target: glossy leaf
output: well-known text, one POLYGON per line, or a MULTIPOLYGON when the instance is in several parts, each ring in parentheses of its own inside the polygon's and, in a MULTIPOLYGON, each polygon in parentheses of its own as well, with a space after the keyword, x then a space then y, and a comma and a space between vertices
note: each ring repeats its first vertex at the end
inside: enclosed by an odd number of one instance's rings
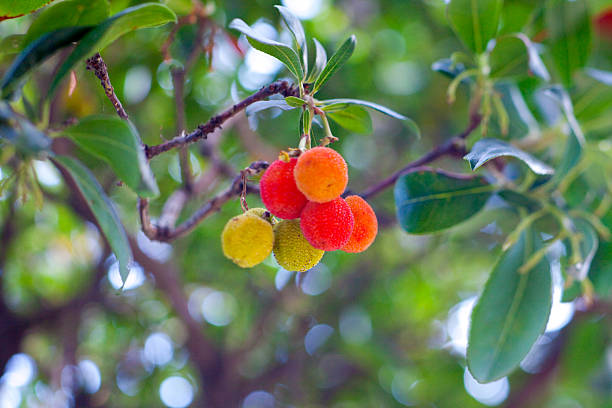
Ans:
POLYGON ((327 63, 327 54, 324 47, 322 45, 316 38, 312 38, 313 42, 315 45, 315 53, 316 51, 314 65, 309 74, 307 80, 310 83, 316 80, 325 67, 327 63))
POLYGON ((24 119, 20 116, 15 114, 6 102, 0 100, 0 140, 4 139, 16 147, 19 152, 26 156, 36 156, 44 152, 50 152, 51 144, 51 140, 42 132, 31 123, 24 119))
MULTIPOLYGON (((575 265, 570 265, 568 271, 576 280, 581 281, 587 277, 594 257, 598 249, 599 241, 597 233, 591 224, 587 221, 581 218, 572 219, 576 234, 578 234, 580 239, 580 243, 579 247, 581 262, 575 265)), ((571 245, 566 247, 571 248, 571 245)))
POLYGON ((155 179, 144 154, 140 139, 136 130, 129 122, 114 116, 102 115, 94 115, 82 119, 76 124, 65 129, 62 133, 70 138, 81 148, 91 154, 107 162, 118 177, 122 181, 139 195, 145 197, 155 197, 159 192, 155 179))
POLYGON ((102 188, 93 175, 87 168, 78 161, 72 158, 65 156, 56 156, 53 160, 55 164, 60 166, 65 169, 72 178, 83 196, 94 216, 101 231, 118 261, 120 274, 124 284, 129 272, 129 267, 133 259, 128 239, 124 229, 110 199, 107 197, 102 188))
POLYGON ((296 43, 298 52, 302 52, 302 64, 304 73, 308 73, 308 57, 307 42, 305 32, 300 20, 287 8, 283 6, 277 5, 274 7, 276 7, 292 35, 296 43))
POLYGON ((58 50, 80 39, 91 31, 91 27, 68 27, 53 31, 42 36, 30 44, 20 53, 6 72, 0 83, 3 98, 9 97, 18 87, 22 79, 30 70, 38 65, 58 50))
POLYGON ((283 99, 270 99, 272 100, 260 101, 256 102, 252 104, 246 108, 245 112, 248 118, 249 126, 252 130, 256 130, 258 125, 257 113, 261 111, 269 109, 276 108, 283 110, 291 110, 296 108, 291 106, 283 99))
POLYGON ((61 28, 75 26, 89 26, 96 25, 106 19, 109 15, 109 4, 107 0, 66 0, 52 5, 43 10, 32 23, 27 32, 24 41, 24 46, 46 33, 61 28))
POLYGON ((419 126, 415 121, 401 114, 381 105, 372 102, 355 99, 341 98, 337 99, 331 99, 322 101, 325 105, 323 109, 331 112, 343 109, 351 105, 356 105, 366 107, 377 111, 391 117, 405 121, 405 124, 420 138, 421 135, 419 126))
POLYGON ((539 55, 533 43, 524 34, 513 34, 515 35, 505 36, 496 40, 495 45, 490 55, 491 77, 506 77, 527 75, 530 72, 547 81, 551 78, 539 55))
POLYGON ((256 49, 274 57, 283 63, 287 68, 298 80, 302 80, 304 77, 304 73, 300 59, 297 53, 292 48, 287 45, 264 37, 245 23, 242 19, 235 19, 229 24, 229 28, 237 30, 244 34, 247 38, 250 44, 256 49))
POLYGON ((508 203, 514 206, 518 206, 526 208, 530 213, 535 211, 541 208, 542 204, 537 200, 529 196, 519 192, 512 190, 508 189, 504 189, 497 192, 498 195, 508 203))
POLYGON ((608 71, 605 71, 592 68, 587 68, 585 71, 590 77, 606 85, 611 86, 612 86, 612 72, 608 71))
POLYGON ((562 0, 548 0, 545 7, 545 17, 550 49, 557 71, 562 81, 567 87, 570 83, 573 73, 579 68, 584 67, 590 54, 592 39, 590 18, 586 0, 576 0, 572 1, 562 0))
POLYGON ((315 80, 311 93, 315 94, 326 81, 339 69, 343 66, 353 53, 356 45, 356 39, 354 35, 351 35, 338 49, 330 58, 319 76, 315 80))
POLYGON ((485 52, 488 42, 497 34, 503 1, 501 0, 451 0, 447 6, 447 17, 453 29, 457 35, 468 48, 475 53, 479 54, 485 52))
POLYGON ((113 42, 118 38, 125 34, 138 29, 159 26, 167 23, 176 21, 176 15, 169 8, 164 5, 155 3, 146 3, 140 5, 128 8, 110 17, 86 34, 59 69, 50 86, 49 96, 52 95, 62 79, 72 68, 75 64, 84 60, 96 52, 101 50, 113 42))
POLYGON ((492 194, 494 187, 490 185, 481 177, 460 177, 438 170, 423 169, 400 176, 395 185, 394 194, 398 219, 401 227, 409 233, 418 234, 430 233, 446 229, 462 222, 479 212, 492 194))
POLYGON ((0 4, 0 21, 7 19, 15 18, 32 12, 48 4, 55 0, 3 0, 0 4))
POLYGON ((372 132, 372 122, 369 114, 365 109, 354 105, 339 111, 327 113, 327 117, 331 119, 347 130, 357 133, 368 134, 372 132))
POLYGON ((554 173, 554 169, 536 158, 512 145, 497 139, 488 138, 482 139, 475 143, 470 152, 463 158, 468 161, 472 170, 476 170, 487 162, 497 157, 508 156, 514 157, 524 162, 535 173, 541 175, 549 175, 554 173))
POLYGON ((3 38, 0 42, 0 55, 9 55, 19 53, 23 49, 25 34, 13 34, 15 35, 10 35, 3 38))
POLYGON ((306 101, 300 98, 292 96, 289 96, 285 98, 285 102, 290 106, 296 108, 297 108, 301 107, 307 103, 306 101))
POLYGON ((539 336, 545 329, 551 309, 552 299, 551 273, 548 261, 544 258, 528 272, 520 274, 518 270, 542 245, 537 233, 528 227, 521 235, 519 239, 508 251, 503 254, 494 268, 472 313, 467 352, 468 367, 474 378, 480 382, 490 382, 506 376, 519 365, 539 336))
MULTIPOLYGON (((453 79, 460 74, 466 70, 464 64, 456 62, 449 58, 444 58, 433 63, 431 67, 433 71, 439 72, 452 79, 453 79)), ((462 81, 467 82, 471 80, 470 78, 467 78, 462 81)))

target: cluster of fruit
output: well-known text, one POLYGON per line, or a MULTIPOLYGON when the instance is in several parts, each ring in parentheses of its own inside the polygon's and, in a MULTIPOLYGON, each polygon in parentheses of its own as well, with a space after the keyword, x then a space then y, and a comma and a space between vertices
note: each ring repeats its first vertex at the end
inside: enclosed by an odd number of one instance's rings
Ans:
POLYGON ((368 248, 376 237, 378 225, 375 213, 364 199, 355 195, 341 198, 348 182, 348 171, 347 164, 339 153, 329 147, 316 147, 301 153, 298 158, 286 156, 274 161, 265 172, 260 181, 261 199, 267 209, 255 208, 231 219, 226 225, 222 235, 223 253, 241 267, 251 267, 261 262, 272 252, 280 266, 291 271, 305 271, 316 265, 321 259, 325 251, 341 250, 352 253, 362 252, 368 248), (277 222, 272 215, 281 219, 277 222))

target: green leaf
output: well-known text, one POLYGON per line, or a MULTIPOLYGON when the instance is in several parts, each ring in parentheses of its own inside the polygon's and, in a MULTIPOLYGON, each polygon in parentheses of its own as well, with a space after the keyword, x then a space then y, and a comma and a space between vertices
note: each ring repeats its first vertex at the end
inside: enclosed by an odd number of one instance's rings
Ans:
POLYGON ((302 80, 304 77, 304 73, 300 59, 297 53, 292 48, 285 44, 266 38, 262 36, 240 19, 235 19, 230 23, 229 28, 237 30, 244 34, 247 38, 250 44, 256 49, 276 58, 284 64, 287 68, 298 80, 302 80))
POLYGON ((104 48, 113 42, 118 38, 125 34, 138 29, 159 26, 167 23, 176 21, 176 16, 173 11, 164 5, 155 3, 146 3, 140 5, 128 8, 110 17, 90 31, 81 41, 59 69, 51 84, 48 96, 51 96, 63 78, 72 68, 76 63, 81 61, 104 48))
MULTIPOLYGON (((571 265, 567 272, 579 281, 583 281, 587 276, 591 267, 591 264, 599 246, 599 241, 597 233, 591 224, 586 219, 579 218, 572 219, 575 230, 575 233, 579 235, 580 241, 579 250, 582 261, 575 265, 571 265)), ((569 244, 566 248, 572 248, 569 244)))
POLYGON ((457 35, 468 48, 477 54, 481 54, 486 50, 487 44, 497 34, 503 1, 501 0, 451 0, 447 7, 447 17, 453 29, 457 35))
POLYGON ((299 108, 308 103, 304 100, 300 98, 292 96, 289 96, 285 98, 285 102, 290 106, 295 108, 299 108))
POLYGON ((350 58, 354 51, 356 43, 356 37, 352 34, 338 49, 331 57, 320 74, 315 81, 311 93, 315 94, 326 81, 350 58))
MULTIPOLYGON (((453 61, 451 58, 445 58, 437 61, 432 64, 431 69, 434 71, 439 72, 452 79, 456 77, 466 70, 465 65, 462 63, 453 61)), ((471 81, 471 78, 467 78, 462 81, 468 82, 471 81)))
POLYGON ((7 19, 15 18, 32 12, 55 0, 4 0, 0 2, 0 21, 7 19))
POLYGON ((474 378, 481 383, 493 381, 506 376, 519 365, 539 336, 545 329, 550 312, 552 301, 552 287, 550 267, 547 260, 543 259, 528 272, 522 274, 517 271, 542 245, 537 233, 528 227, 521 235, 516 244, 503 254, 494 268, 472 313, 467 352, 468 367, 474 378))
POLYGON ((586 68, 585 71, 590 77, 606 85, 611 86, 612 86, 612 72, 591 68, 586 68))
POLYGON ((10 55, 19 53, 23 49, 25 34, 15 34, 7 36, 0 41, 0 56, 5 55, 10 55))
POLYGON ((325 49, 319 41, 315 38, 312 38, 315 45, 315 49, 316 53, 314 65, 308 76, 307 81, 308 83, 312 83, 321 73, 325 67, 327 63, 327 55, 325 49))
POLYGON ((476 142, 469 153, 463 157, 468 161, 472 170, 476 170, 487 162, 495 158, 503 156, 512 156, 524 162, 535 173, 541 175, 549 175, 554 173, 554 169, 546 164, 527 153, 506 142, 497 139, 485 138, 476 142))
POLYGON ((110 199, 106 195, 101 187, 91 172, 77 160, 66 156, 57 156, 52 159, 55 164, 63 168, 70 175, 81 192, 96 220, 101 231, 118 261, 120 274, 124 284, 129 272, 129 267, 133 259, 128 239, 124 229, 110 199))
POLYGON ((537 200, 529 196, 519 192, 512 190, 508 189, 504 189, 497 192, 498 195, 508 203, 512 205, 526 208, 530 213, 534 212, 542 207, 542 204, 537 200))
POLYGON ((422 168, 416 171, 402 175, 395 184, 394 193, 398 219, 401 226, 409 233, 418 234, 430 233, 446 229, 462 222, 479 212, 492 194, 494 187, 490 185, 481 177, 469 177, 454 175, 438 170, 422 168))
POLYGON ((586 142, 581 129, 574 115, 572 102, 569 96, 565 90, 559 86, 552 86, 545 89, 546 94, 559 104, 568 122, 570 131, 568 136, 564 153, 560 163, 556 168, 554 177, 549 181, 553 185, 558 185, 575 165, 576 166, 583 156, 583 147, 586 142))
POLYGON ((548 35, 548 43, 558 73, 566 86, 570 85, 573 73, 579 68, 585 66, 590 53, 592 40, 590 19, 586 0, 569 1, 565 0, 548 0, 545 7, 545 18, 548 35))
POLYGON ((107 0, 66 0, 55 4, 43 10, 32 23, 26 34, 24 41, 24 45, 26 45, 48 32, 61 28, 75 26, 89 26, 96 25, 108 17, 109 13, 109 5, 107 0))
POLYGON ((401 114, 381 105, 372 102, 355 99, 341 98, 339 99, 331 99, 322 101, 325 105, 321 108, 327 112, 332 112, 344 109, 351 105, 356 105, 366 107, 377 111, 391 117, 405 121, 406 124, 420 139, 421 135, 420 129, 415 121, 401 114))
POLYGON ((4 101, 0 101, 0 140, 4 139, 15 146, 20 153, 26 156, 36 156, 44 152, 50 152, 51 144, 51 140, 42 132, 31 123, 14 113, 8 104, 4 101))
POLYGON ((91 154, 107 162, 118 177, 129 187, 139 195, 145 197, 155 197, 159 191, 152 172, 147 161, 136 129, 129 122, 114 116, 102 115, 94 115, 83 118, 75 125, 68 127, 61 133, 69 137, 81 148, 91 154))
POLYGON ((368 134, 372 132, 372 122, 369 113, 364 109, 358 106, 353 105, 339 111, 326 113, 327 117, 331 119, 347 130, 357 133, 368 134))
POLYGON ((7 98, 16 91, 19 86, 21 78, 33 68, 60 49, 80 39, 91 31, 91 27, 69 27, 56 30, 42 36, 30 44, 20 53, 6 72, 0 83, 3 98, 7 98))
POLYGON ((305 74, 308 72, 308 59, 307 42, 305 32, 300 20, 287 8, 283 6, 277 5, 274 7, 276 7, 292 35, 296 43, 298 52, 302 52, 302 66, 305 74))
POLYGON ((499 38, 495 41, 495 45, 490 55, 491 77, 501 77, 524 76, 530 71, 539 77, 547 81, 550 80, 550 76, 539 55, 534 45, 526 35, 520 33, 499 38))

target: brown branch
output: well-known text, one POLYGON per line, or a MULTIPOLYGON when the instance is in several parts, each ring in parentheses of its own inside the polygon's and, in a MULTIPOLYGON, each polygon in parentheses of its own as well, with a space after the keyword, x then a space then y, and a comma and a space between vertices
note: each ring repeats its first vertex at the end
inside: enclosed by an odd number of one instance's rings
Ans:
POLYGON ((465 140, 480 124, 483 118, 478 113, 473 113, 470 117, 470 122, 465 130, 458 135, 450 139, 444 143, 435 147, 430 151, 424 155, 395 172, 390 176, 365 190, 360 195, 365 199, 373 197, 394 184, 400 176, 410 171, 448 155, 462 156, 467 153, 465 146, 465 140))
POLYGON ((195 142, 201 139, 205 139, 207 135, 213 132, 222 125, 229 119, 253 103, 263 100, 275 94, 280 94, 285 97, 290 96, 297 96, 299 91, 287 81, 278 81, 262 88, 258 91, 219 114, 211 118, 204 124, 199 125, 197 129, 184 136, 179 136, 158 145, 150 146, 145 146, 146 157, 150 159, 169 150, 195 142))
POLYGON ((116 95, 108 74, 107 66, 99 53, 96 53, 94 56, 86 60, 86 66, 88 70, 92 70, 100 82, 107 96, 113 105, 118 115, 123 119, 128 119, 128 116, 121 103, 116 95))
MULTIPOLYGON (((194 228, 202 221, 216 211, 220 209, 222 205, 234 198, 240 196, 243 192, 244 187, 242 174, 238 174, 228 188, 207 202, 197 210, 185 221, 176 228, 172 228, 165 226, 152 224, 150 218, 148 211, 148 203, 144 200, 140 200, 139 208, 140 216, 143 227, 143 231, 150 239, 160 241, 170 241, 184 235, 189 232, 194 228)), ((268 167, 268 163, 263 161, 252 162, 252 164, 244 170, 250 175, 254 175, 259 173, 268 167)), ((246 189, 247 193, 258 192, 256 188, 247 184, 246 189)))

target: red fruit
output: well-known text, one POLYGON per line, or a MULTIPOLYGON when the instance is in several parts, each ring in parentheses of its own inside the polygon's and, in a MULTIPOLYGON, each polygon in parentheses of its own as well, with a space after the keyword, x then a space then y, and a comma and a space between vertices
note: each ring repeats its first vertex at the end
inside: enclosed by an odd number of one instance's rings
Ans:
POLYGON ((595 16, 594 21, 594 25, 596 30, 603 38, 612 39, 612 8, 608 8, 595 16))
POLYGON ((300 226, 305 237, 313 247, 326 251, 331 251, 339 249, 346 245, 351 235, 354 224, 354 217, 350 208, 344 199, 339 197, 331 201, 324 203, 308 202, 301 213, 300 220, 300 226))
POLYGON ((345 200, 351 209, 355 220, 354 227, 350 238, 347 244, 341 248, 343 251, 351 253, 363 252, 372 244, 377 234, 378 228, 378 224, 376 216, 372 208, 363 198, 354 195, 348 196, 345 200))
POLYGON ((311 201, 322 203, 330 201, 340 196, 344 191, 348 182, 348 168, 346 163, 340 154, 331 148, 325 147, 315 147, 303 153, 299 156, 297 164, 294 170, 296 184, 300 191, 311 201))
POLYGON ((277 160, 270 165, 261 178, 260 183, 260 192, 261 198, 266 208, 274 215, 280 218, 287 219, 292 219, 299 218, 301 212, 307 202, 306 198, 298 189, 296 185, 293 173, 297 162, 297 158, 291 158, 289 162, 277 160))

